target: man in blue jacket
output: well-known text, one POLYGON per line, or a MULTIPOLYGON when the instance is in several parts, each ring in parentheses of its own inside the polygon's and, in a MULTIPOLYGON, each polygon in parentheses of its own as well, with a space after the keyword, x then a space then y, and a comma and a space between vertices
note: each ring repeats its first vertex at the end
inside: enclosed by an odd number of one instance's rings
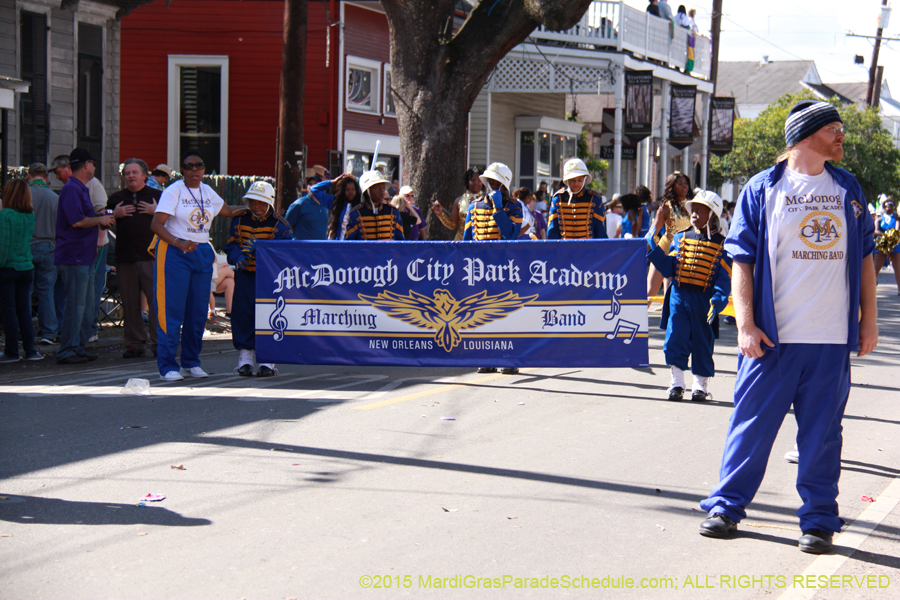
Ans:
POLYGON ((699 528, 702 536, 723 538, 732 536, 762 481, 771 448, 785 415, 793 404, 798 429, 797 442, 801 457, 796 486, 803 503, 798 512, 802 534, 798 542, 802 552, 821 554, 831 550, 833 533, 840 531, 844 521, 839 517, 837 501, 842 441, 842 419, 850 388, 850 351, 861 357, 875 349, 877 342, 873 226, 861 188, 853 175, 826 162, 842 160, 843 125, 836 108, 825 102, 801 101, 793 107, 784 126, 787 148, 775 166, 753 177, 741 194, 725 247, 733 259, 733 290, 740 352, 732 415, 723 456, 719 484, 700 505, 709 515, 699 528))

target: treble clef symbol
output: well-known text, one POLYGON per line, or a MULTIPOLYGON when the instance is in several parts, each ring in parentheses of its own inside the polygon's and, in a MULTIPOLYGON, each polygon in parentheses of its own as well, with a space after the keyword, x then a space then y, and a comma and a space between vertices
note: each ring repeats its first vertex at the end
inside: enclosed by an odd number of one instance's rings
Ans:
POLYGON ((283 314, 285 303, 283 297, 278 297, 275 310, 271 315, 269 321, 270 326, 274 331, 273 339, 277 342, 284 340, 284 332, 288 326, 288 321, 283 314))
POLYGON ((612 295, 612 300, 609 311, 603 315, 604 320, 610 321, 615 318, 619 314, 621 310, 621 306, 614 292, 612 295))

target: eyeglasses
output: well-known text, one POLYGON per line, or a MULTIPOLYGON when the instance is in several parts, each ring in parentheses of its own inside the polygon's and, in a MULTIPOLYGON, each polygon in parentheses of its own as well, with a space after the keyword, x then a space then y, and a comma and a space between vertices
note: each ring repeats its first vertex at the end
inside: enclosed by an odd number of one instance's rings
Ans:
POLYGON ((202 162, 197 162, 195 163, 184 163, 183 167, 185 171, 192 170, 202 170, 205 168, 205 164, 202 162))
POLYGON ((845 130, 843 126, 839 125, 838 126, 834 126, 827 128, 835 135, 840 135, 845 134, 845 130))

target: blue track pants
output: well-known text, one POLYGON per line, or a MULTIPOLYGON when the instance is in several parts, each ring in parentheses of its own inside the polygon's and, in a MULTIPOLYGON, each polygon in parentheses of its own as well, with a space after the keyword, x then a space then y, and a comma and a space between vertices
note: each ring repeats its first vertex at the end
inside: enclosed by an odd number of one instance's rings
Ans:
POLYGON ((158 319, 157 346, 157 357, 158 367, 161 375, 180 369, 175 355, 181 342, 181 366, 187 369, 200 365, 199 355, 202 347, 202 338, 206 321, 214 255, 210 244, 199 244, 194 252, 187 253, 160 240, 157 246, 154 276, 154 286, 158 319))
POLYGON ((251 350, 255 349, 255 302, 256 298, 255 283, 255 272, 249 272, 237 269, 234 276, 235 280, 231 319, 234 348, 239 349, 251 350))
POLYGON ((820 529, 829 532, 839 532, 843 524, 836 501, 841 468, 842 420, 850 388, 850 356, 846 345, 782 344, 776 349, 768 349, 760 360, 739 356, 735 395, 735 407, 729 426, 718 485, 700 506, 707 512, 724 514, 737 522, 746 516, 745 508, 752 500, 762 481, 772 446, 785 416, 793 403, 798 428, 797 441, 800 457, 796 486, 802 501, 798 514, 801 530, 820 529))

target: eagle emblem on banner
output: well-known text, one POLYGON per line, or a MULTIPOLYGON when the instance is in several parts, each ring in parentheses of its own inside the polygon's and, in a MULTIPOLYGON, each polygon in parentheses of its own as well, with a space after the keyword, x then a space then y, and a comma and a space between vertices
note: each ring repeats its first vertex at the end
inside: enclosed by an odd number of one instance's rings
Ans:
POLYGON ((438 346, 449 352, 459 345, 462 338, 459 331, 481 327, 493 321, 502 319, 539 297, 536 295, 523 297, 511 291, 496 295, 489 296, 485 290, 458 301, 448 290, 436 289, 432 298, 411 290, 407 296, 385 291, 373 297, 359 294, 359 298, 391 317, 412 325, 417 328, 436 331, 434 338, 438 346))

